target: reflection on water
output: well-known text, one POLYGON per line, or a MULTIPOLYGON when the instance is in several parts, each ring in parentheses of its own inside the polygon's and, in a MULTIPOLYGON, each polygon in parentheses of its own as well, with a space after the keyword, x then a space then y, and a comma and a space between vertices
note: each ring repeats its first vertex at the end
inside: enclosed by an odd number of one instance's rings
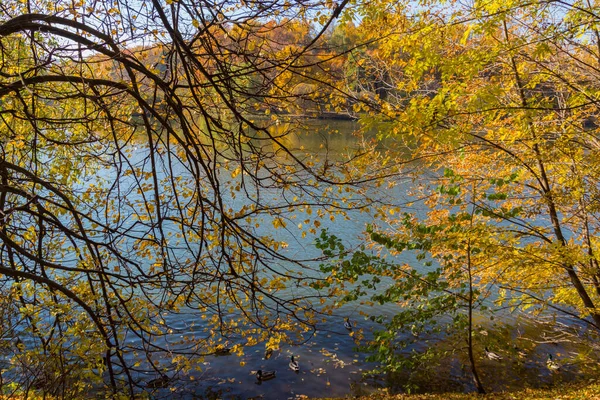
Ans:
MULTIPOLYGON (((152 396, 156 398, 209 399, 243 399, 254 398, 279 400, 299 397, 303 395, 315 398, 368 394, 377 388, 386 387, 393 392, 403 392, 409 387, 416 392, 475 392, 466 352, 464 334, 449 337, 441 342, 425 335, 415 339, 408 333, 404 339, 415 342, 405 350, 408 355, 412 350, 433 345, 438 353, 446 355, 428 365, 386 376, 363 375, 373 365, 364 361, 364 356, 353 351, 356 343, 343 326, 343 319, 333 319, 319 327, 320 331, 307 343, 301 346, 283 348, 266 361, 263 346, 257 346, 246 349, 246 354, 240 358, 234 355, 207 357, 202 371, 178 376, 179 380, 169 389, 156 390, 152 396), (254 375, 258 369, 265 371, 276 371, 276 378, 261 383, 254 375), (300 372, 296 373, 288 367, 291 354, 299 362, 300 372)), ((598 373, 598 357, 590 353, 589 346, 575 330, 553 331, 550 324, 543 324, 525 319, 516 319, 506 316, 511 325, 481 320, 475 333, 476 361, 483 384, 488 392, 510 391, 530 387, 546 387, 566 382, 586 379, 598 373), (490 360, 484 355, 483 347, 489 347, 503 358, 499 361, 490 360), (560 371, 553 371, 547 368, 546 361, 549 353, 560 365, 560 371)), ((368 330, 373 327, 366 321, 357 318, 357 328, 368 330)))
POLYGON ((286 347, 274 352, 267 361, 264 357, 264 346, 258 346, 247 348, 244 356, 238 357, 234 355, 207 357, 202 371, 180 376, 178 381, 173 385, 175 392, 171 388, 155 391, 156 398, 170 398, 174 395, 178 398, 205 398, 242 399, 258 396, 265 399, 284 399, 301 395, 307 395, 312 397, 335 396, 343 396, 350 393, 359 394, 367 391, 360 374, 368 368, 362 356, 353 352, 354 340, 343 327, 337 331, 319 331, 312 340, 302 346, 286 347), (266 381, 258 381, 255 375, 258 369, 265 371, 276 371, 276 378, 266 381), (297 373, 291 370, 288 365, 292 354, 298 362, 301 370, 297 373))
MULTIPOLYGON (((245 348, 243 356, 229 355, 207 357, 200 371, 176 374, 177 380, 167 389, 158 389, 152 394, 157 398, 245 399, 252 398, 280 400, 304 395, 315 398, 365 394, 385 386, 392 391, 405 391, 407 387, 419 392, 475 391, 465 345, 466 332, 444 337, 421 335, 415 338, 408 332, 398 338, 410 343, 405 349, 406 355, 432 347, 439 357, 416 368, 385 376, 363 375, 375 365, 364 360, 366 356, 355 351, 357 344, 344 325, 344 317, 350 317, 356 325, 355 330, 363 330, 367 341, 372 336, 371 332, 379 326, 361 317, 360 312, 374 312, 385 315, 393 315, 396 310, 392 304, 368 307, 356 304, 347 304, 317 327, 317 333, 301 345, 283 347, 266 360, 264 344, 245 348), (266 381, 257 381, 255 374, 258 369, 265 371, 276 371, 276 378, 266 381), (300 363, 300 370, 297 374, 288 367, 291 354, 300 363)), ((508 314, 496 314, 494 322, 480 316, 475 334, 475 350, 476 360, 484 387, 491 392, 554 384, 583 378, 597 373, 597 358, 588 352, 589 346, 579 337, 579 333, 566 330, 559 334, 535 321, 516 318, 508 314), (562 365, 560 371, 551 371, 545 365, 549 353, 562 365), (488 347, 503 357, 501 361, 488 360, 485 356, 483 348, 488 347)), ((350 133, 359 127, 352 121, 315 121, 306 121, 305 129, 285 138, 285 145, 299 152, 311 152, 335 161, 349 157, 361 148, 356 137, 350 133)), ((347 219, 323 220, 323 227, 328 228, 347 244, 355 245, 360 243, 360 233, 373 218, 373 214, 354 212, 347 219)), ((314 246, 314 236, 300 237, 294 230, 282 230, 276 234, 290 245, 284 250, 289 257, 305 259, 319 255, 314 246)), ((400 185, 377 194, 402 203, 405 189, 400 185)), ((258 234, 269 233, 272 224, 264 219, 257 229, 258 234)), ((188 320, 173 321, 185 333, 188 320)), ((300 289, 290 288, 284 294, 291 296, 298 295, 300 289)), ((229 199, 233 207, 241 206, 241 198, 229 199)), ((272 129, 285 131, 289 126, 282 124, 272 129)), ((141 380, 148 381, 155 376, 140 376, 141 380)), ((409 255, 398 262, 414 261, 409 255)), ((166 355, 164 362, 169 364, 170 358, 166 355)), ((237 344, 232 337, 229 345, 237 344)), ((201 323, 192 329, 200 329, 201 323)))
MULTIPOLYGON (((414 350, 421 351, 433 345, 442 356, 440 362, 434 361, 417 369, 386 376, 363 376, 373 365, 365 360, 365 355, 356 352, 356 340, 344 326, 344 318, 349 317, 355 324, 354 331, 363 330, 367 341, 376 324, 361 317, 360 312, 373 312, 392 316, 396 310, 392 304, 370 307, 349 303, 316 327, 318 331, 299 346, 284 346, 266 360, 264 344, 244 348, 244 356, 228 355, 207 357, 199 370, 169 373, 174 378, 167 388, 151 389, 154 398, 240 399, 255 398, 280 400, 304 395, 316 398, 366 394, 381 386, 389 387, 393 391, 403 391, 409 383, 421 391, 474 391, 463 336, 451 336, 439 343, 439 337, 420 336, 415 338, 408 332, 399 338, 411 342, 405 349, 407 354, 414 350), (276 378, 268 381, 257 381, 255 374, 258 369, 265 371, 276 371, 276 378), (291 354, 300 363, 300 370, 297 374, 288 367, 291 354)), ((509 322, 516 327, 510 329, 497 322, 482 320, 476 334, 476 356, 484 386, 490 391, 513 389, 525 386, 547 385, 583 377, 582 370, 588 376, 596 373, 597 357, 586 352, 589 346, 583 346, 576 333, 560 336, 531 321, 516 320, 508 315, 498 316, 496 320, 509 322), (499 363, 486 359, 482 353, 486 345, 504 357, 499 363), (559 372, 552 372, 545 366, 548 353, 563 365, 559 372)), ((359 140, 370 141, 377 132, 368 133, 364 139, 351 134, 359 126, 353 121, 315 121, 306 121, 305 129, 285 138, 287 145, 299 152, 304 151, 319 155, 321 163, 326 158, 333 161, 344 160, 362 149, 359 140)), ((372 213, 355 211, 349 214, 347 219, 322 220, 322 227, 329 229, 347 245, 358 245, 361 240, 360 234, 373 219, 372 213)), ((167 348, 171 342, 195 335, 202 335, 204 324, 191 309, 189 314, 181 314, 166 321, 167 325, 179 330, 170 337, 164 337, 158 344, 167 348)), ((292 259, 306 259, 319 255, 314 245, 314 236, 309 234, 303 238, 291 229, 277 231, 278 239, 288 242, 285 252, 292 259)), ((403 203, 406 189, 399 185, 372 195, 403 203)), ((272 221, 262 220, 256 234, 272 233, 272 221)), ((158 376, 140 373, 136 378, 141 388, 158 376)), ((230 207, 237 209, 243 206, 241 197, 228 199, 230 207)), ((172 354, 164 354, 160 364, 172 365, 172 354)), ((297 295, 300 289, 291 288, 281 293, 291 297, 297 295)), ((397 262, 414 261, 407 254, 397 262)), ((284 123, 272 129, 289 129, 284 123)), ((132 335, 131 346, 139 345, 132 335)), ((230 338, 230 345, 241 344, 230 338)), ((280 268, 291 267, 283 264, 280 268)))

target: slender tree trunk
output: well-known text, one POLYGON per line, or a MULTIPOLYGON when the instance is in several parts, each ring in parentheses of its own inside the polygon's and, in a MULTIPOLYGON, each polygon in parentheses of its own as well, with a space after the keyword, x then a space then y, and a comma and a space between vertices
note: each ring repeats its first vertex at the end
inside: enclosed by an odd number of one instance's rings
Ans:
POLYGON ((482 384, 478 373, 473 350, 473 310, 474 296, 472 271, 471 248, 471 241, 470 237, 473 224, 473 220, 475 211, 475 188, 472 184, 471 193, 473 206, 472 208, 469 225, 469 229, 467 241, 467 268, 469 289, 468 298, 468 336, 467 340, 468 344, 468 355, 474 382, 477 389, 478 393, 482 394, 486 393, 485 389, 482 384))
POLYGON ((486 392, 481 382, 476 365, 473 350, 473 293, 472 278, 471 259, 470 255, 471 253, 470 238, 467 245, 467 265, 469 284, 468 318, 468 355, 471 366, 471 369, 475 385, 477 389, 478 393, 485 394, 486 392))

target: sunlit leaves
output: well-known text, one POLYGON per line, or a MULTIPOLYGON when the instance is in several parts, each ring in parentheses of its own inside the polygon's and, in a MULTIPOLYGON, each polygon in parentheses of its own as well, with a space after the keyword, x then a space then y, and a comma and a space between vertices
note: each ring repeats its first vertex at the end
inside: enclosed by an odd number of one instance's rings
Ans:
MULTIPOLYGON (((370 238, 384 257, 363 261, 364 249, 355 250, 356 260, 330 235, 317 242, 324 255, 338 257, 339 261, 322 267, 329 275, 324 288, 335 284, 346 290, 345 301, 354 301, 366 295, 364 277, 391 277, 395 280, 375 300, 403 304, 397 323, 377 336, 370 349, 391 368, 402 368, 402 361, 393 357, 408 340, 397 331, 406 329, 411 320, 424 321, 417 311, 444 308, 443 295, 435 305, 416 279, 402 278, 416 269, 424 280, 424 270, 435 274, 430 286, 460 295, 466 284, 466 264, 473 279, 475 297, 501 289, 495 303, 527 308, 564 310, 598 326, 599 272, 597 233, 598 155, 596 108, 598 88, 597 24, 592 4, 508 2, 478 2, 445 8, 436 2, 422 2, 428 7, 382 1, 368 4, 358 11, 362 18, 337 27, 331 41, 352 50, 345 67, 345 85, 359 100, 351 106, 366 129, 376 129, 384 144, 407 152, 405 168, 398 169, 414 178, 406 187, 410 199, 407 211, 383 204, 377 215, 386 221, 369 227, 370 238), (409 254, 415 261, 406 264, 389 262, 390 257, 409 254), (411 303, 412 290, 424 296, 411 303)), ((454 311, 460 302, 445 304, 454 311)))

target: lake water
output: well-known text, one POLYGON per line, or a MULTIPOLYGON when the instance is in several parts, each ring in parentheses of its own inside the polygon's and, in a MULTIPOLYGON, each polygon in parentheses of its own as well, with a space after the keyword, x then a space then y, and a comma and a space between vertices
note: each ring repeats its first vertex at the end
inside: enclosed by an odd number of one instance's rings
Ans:
MULTIPOLYGON (((344 318, 348 317, 355 323, 355 330, 363 330, 367 339, 376 324, 360 316, 361 311, 392 315, 397 309, 391 305, 367 307, 356 304, 345 304, 318 326, 313 336, 305 336, 303 344, 283 346, 268 359, 264 357, 264 344, 246 347, 243 355, 206 356, 200 371, 169 373, 175 378, 168 388, 151 391, 154 398, 209 399, 242 399, 255 398, 278 400, 307 396, 315 398, 365 394, 384 386, 400 391, 408 379, 414 379, 424 391, 473 391, 474 387, 468 370, 463 337, 456 337, 435 345, 449 352, 439 367, 423 372, 422 377, 415 378, 410 370, 393 376, 367 376, 363 374, 375 365, 365 361, 365 355, 356 352, 356 341, 344 326, 344 318), (254 374, 260 369, 266 371, 276 370, 276 378, 268 381, 258 382, 254 374), (292 354, 300 364, 300 371, 296 374, 288 365, 292 354)), ((565 330, 569 335, 558 335, 552 329, 529 318, 518 318, 506 313, 499 313, 493 321, 486 317, 478 317, 476 339, 478 344, 477 353, 484 385, 490 390, 500 390, 522 386, 524 377, 528 386, 546 385, 581 377, 584 369, 589 376, 596 373, 597 359, 582 342, 579 331, 565 330), (545 360, 549 352, 565 363, 559 373, 552 373, 545 368, 545 360), (505 357, 503 361, 495 363, 483 358, 483 345, 491 346, 505 357), (527 358, 520 358, 512 345, 527 350, 527 358), (507 328, 504 323, 510 323, 514 328, 507 328)), ((359 126, 353 121, 315 121, 308 121, 305 131, 289 139, 290 146, 319 153, 334 160, 344 159, 357 151, 358 139, 350 134, 359 126)), ((372 212, 351 211, 347 218, 323 219, 322 226, 340 238, 348 246, 360 245, 366 225, 374 220, 372 212)), ((177 330, 171 337, 162 338, 157 344, 168 347, 169 343, 201 332, 205 326, 197 311, 189 310, 181 314, 168 317, 166 323, 177 330)), ((282 251, 291 258, 307 259, 320 255, 314 244, 315 236, 309 234, 303 239, 295 229, 277 231, 277 238, 288 242, 288 247, 282 251)), ((406 204, 406 187, 399 178, 397 186, 380 188, 369 187, 370 195, 395 204, 406 204)), ((421 350, 438 342, 437 338, 424 335, 415 339, 407 332, 405 339, 411 343, 405 351, 421 350)), ((257 234, 272 233, 272 222, 266 218, 258 223, 257 234)), ((140 373, 134 376, 141 389, 157 375, 140 373)), ((234 209, 243 205, 244 198, 226 199, 234 209)), ((161 354, 160 364, 171 365, 172 355, 161 354)), ((301 293, 300 289, 290 288, 282 294, 290 297, 301 293)), ((413 255, 405 254, 398 262, 415 262, 413 255)), ((229 338, 229 345, 242 344, 242 339, 229 338)), ((140 345, 132 335, 127 338, 132 346, 140 345)), ((263 195, 276 197, 280 193, 264 191, 263 195)), ((132 363, 136 361, 131 354, 126 358, 132 363)))
MULTIPOLYGON (((167 389, 158 389, 152 394, 157 398, 206 398, 243 399, 255 397, 263 399, 286 399, 304 395, 312 397, 340 396, 367 393, 373 390, 377 380, 365 380, 362 375, 373 365, 365 362, 365 356, 355 351, 356 343, 343 324, 346 316, 356 324, 355 330, 362 329, 367 331, 372 327, 372 323, 363 319, 358 312, 367 309, 355 304, 342 306, 335 316, 327 318, 326 322, 319 324, 313 336, 305 336, 307 342, 296 346, 284 345, 266 361, 264 357, 265 349, 264 344, 245 348, 242 358, 235 355, 207 357, 200 372, 178 375, 178 379, 167 389), (268 381, 258 382, 254 374, 260 369, 266 371, 276 371, 276 378, 268 381), (288 367, 292 354, 300 364, 300 370, 297 374, 288 367)), ((299 152, 310 151, 333 160, 343 159, 356 151, 358 144, 357 138, 350 133, 359 126, 354 121, 307 121, 307 129, 288 141, 287 145, 296 148, 299 152)), ((367 224, 373 221, 373 213, 354 211, 349 213, 349 218, 323 219, 321 228, 326 228, 343 240, 346 245, 359 245, 367 224)), ((314 246, 315 236, 309 234, 303 239, 297 231, 292 229, 277 231, 277 238, 288 242, 288 247, 282 250, 290 258, 303 260, 320 256, 320 251, 314 246)), ((376 189, 371 187, 371 194, 382 199, 400 199, 403 195, 403 187, 397 186, 391 191, 387 188, 376 194, 376 189)), ((266 219, 259 222, 258 234, 272 234, 272 222, 266 219)), ((183 330, 192 325, 187 319, 167 321, 183 330)), ((228 199, 230 207, 237 208, 243 205, 244 198, 228 199)), ((281 294, 292 297, 297 294, 300 289, 291 288, 281 294)), ((394 307, 387 305, 379 308, 378 312, 391 313, 394 307)), ((139 376, 142 382, 157 377, 153 375, 139 376)), ((194 321, 194 329, 201 329, 202 321, 194 321)), ((228 343, 236 344, 235 338, 228 343)), ((298 220, 305 218, 300 214, 298 220)))
MULTIPOLYGON (((307 396, 316 398, 366 394, 380 387, 388 387, 395 391, 402 391, 409 380, 418 385, 420 391, 475 391, 469 369, 463 337, 450 337, 441 342, 435 337, 422 336, 414 339, 408 332, 403 338, 411 343, 406 349, 407 353, 414 350, 421 351, 432 345, 448 353, 437 367, 421 371, 421 376, 415 376, 414 371, 407 371, 391 376, 372 376, 363 374, 375 365, 365 361, 365 355, 356 352, 356 342, 343 325, 344 317, 349 317, 356 325, 355 329, 364 329, 366 339, 376 324, 360 316, 360 311, 373 312, 392 316, 397 309, 391 305, 368 307, 357 304, 344 305, 317 327, 316 333, 303 344, 295 346, 284 346, 267 361, 264 357, 264 344, 245 348, 244 356, 238 357, 234 355, 207 357, 201 372, 181 375, 169 390, 163 389, 153 392, 156 398, 172 398, 243 399, 254 398, 279 400, 307 396), (258 369, 277 372, 276 379, 258 383, 254 375, 258 369), (295 373, 288 366, 292 354, 300 364, 300 373, 295 373)), ((493 318, 478 316, 475 335, 477 360, 484 386, 492 392, 529 386, 545 386, 597 374, 597 358, 589 352, 589 347, 581 336, 585 329, 580 326, 557 333, 552 327, 554 320, 542 325, 542 318, 519 317, 506 312, 498 312, 493 318), (550 372, 544 362, 549 352, 563 364, 560 372, 550 372), (505 358, 499 362, 490 361, 483 356, 483 346, 490 346, 505 358), (519 355, 515 346, 527 352, 525 358, 519 355)), ((326 154, 334 159, 343 158, 353 153, 358 140, 349 133, 358 127, 356 123, 347 121, 313 121, 308 123, 307 130, 292 140, 291 145, 326 154), (327 133, 334 129, 339 133, 327 133)), ((351 212, 348 219, 323 220, 323 228, 327 228, 347 245, 361 244, 361 235, 367 224, 373 221, 373 214, 366 212, 351 212)), ((289 257, 305 259, 320 255, 314 246, 314 236, 301 237, 292 230, 282 230, 276 234, 290 245, 284 250, 289 257)), ((400 180, 397 186, 380 190, 371 187, 371 195, 396 204, 407 203, 406 188, 400 180)), ((258 233, 268 233, 272 222, 264 220, 258 233)), ((406 254, 397 262, 410 262, 418 266, 411 254, 406 254)), ((295 296, 294 289, 289 289, 286 295, 295 296)), ((181 328, 185 330, 186 321, 181 320, 181 328)))

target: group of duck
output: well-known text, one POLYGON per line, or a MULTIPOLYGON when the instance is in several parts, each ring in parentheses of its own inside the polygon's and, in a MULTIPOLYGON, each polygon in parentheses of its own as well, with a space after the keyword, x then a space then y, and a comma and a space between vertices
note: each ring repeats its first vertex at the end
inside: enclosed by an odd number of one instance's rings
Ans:
MULTIPOLYGON (((162 375, 157 378, 147 382, 146 387, 154 389, 163 388, 169 384, 171 380, 167 375, 162 375)), ((259 382, 269 380, 275 378, 276 375, 276 371, 266 371, 258 370, 256 373, 256 377, 259 382)), ((291 370, 297 373, 301 370, 298 362, 293 355, 290 358, 289 367, 291 370)), ((215 352, 215 355, 226 355, 232 353, 229 351, 225 352, 222 348, 215 352)), ((272 355, 272 350, 269 348, 265 354, 265 358, 267 359, 272 355)))
MULTIPOLYGON (((162 374, 157 378, 147 382, 146 387, 155 389, 166 387, 172 379, 167 376, 162 374)), ((276 370, 268 371, 264 371, 260 368, 255 375, 259 382, 272 379, 276 377, 276 370)), ((225 356, 231 354, 231 349, 223 346, 218 346, 213 354, 216 356, 225 356)), ((298 361, 296 361, 293 354, 288 365, 291 370, 297 373, 301 370, 298 361)), ((353 324, 349 318, 345 318, 344 325, 343 323, 344 328, 351 332, 353 329, 353 324)), ((267 349, 264 358, 269 359, 273 353, 273 349, 267 349)))
MULTIPOLYGON (((276 374, 276 371, 263 371, 259 369, 256 373, 256 377, 258 381, 264 381, 269 380, 275 378, 276 374)), ((295 359, 293 355, 290 358, 289 367, 291 370, 297 373, 300 371, 300 367, 298 361, 296 360, 295 359)))
MULTIPOLYGON (((554 360, 552 354, 548 353, 548 356, 546 360, 546 367, 551 371, 556 371, 560 370, 561 366, 558 362, 554 360)), ((498 361, 503 360, 502 356, 492 351, 485 347, 485 354, 487 358, 494 361, 498 361)), ((526 357, 526 353, 519 349, 515 347, 518 355, 522 358, 526 357)))
MULTIPOLYGON (((276 377, 276 371, 268 371, 258 370, 256 373, 256 377, 259 382, 268 380, 272 379, 276 377)), ((298 362, 293 355, 290 357, 290 361, 288 365, 291 370, 297 373, 301 370, 298 362)), ((344 324, 344 328, 345 328, 349 331, 353 331, 353 325, 349 318, 345 318, 344 324)), ((265 353, 265 359, 269 359, 272 354, 272 350, 268 349, 265 353)))

